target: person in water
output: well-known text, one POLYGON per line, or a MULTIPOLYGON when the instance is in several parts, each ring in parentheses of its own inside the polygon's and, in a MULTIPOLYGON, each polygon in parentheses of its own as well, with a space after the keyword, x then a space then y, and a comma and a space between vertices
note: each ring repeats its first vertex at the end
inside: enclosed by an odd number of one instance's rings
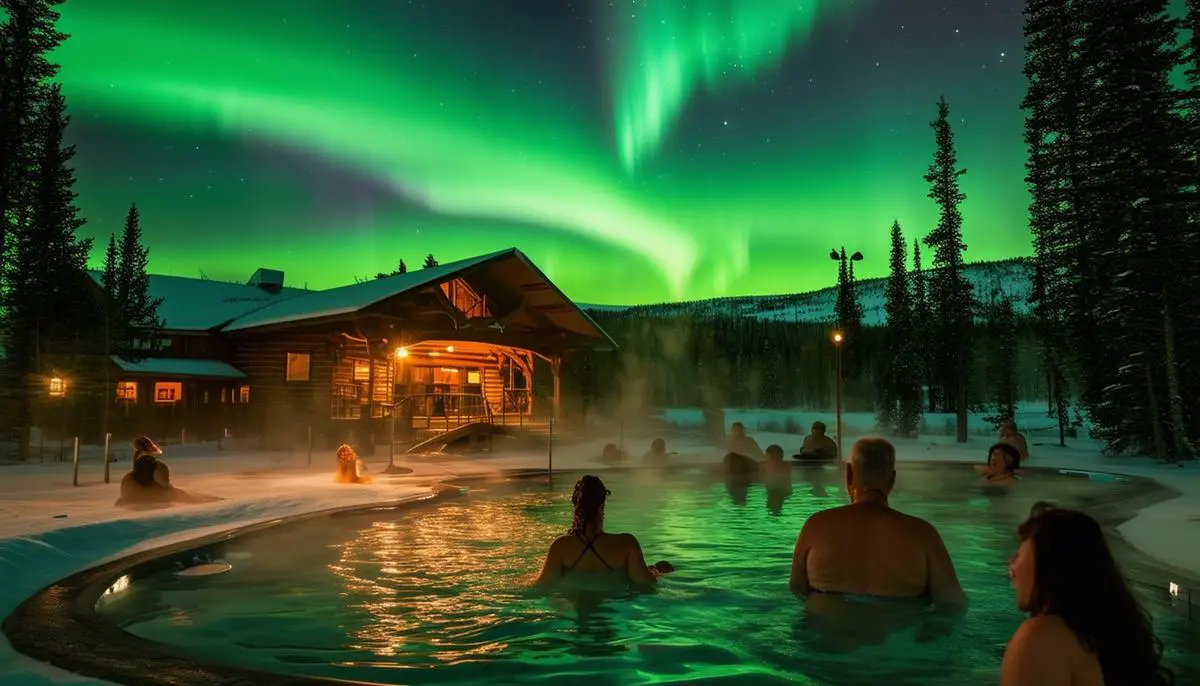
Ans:
POLYGON ((362 474, 362 466, 354 449, 349 444, 341 444, 336 451, 337 469, 334 480, 338 483, 345 483, 364 484, 371 483, 371 478, 362 474))
POLYGON ((768 482, 768 486, 775 484, 785 483, 790 485, 792 470, 792 466, 784 461, 784 453, 781 446, 773 444, 768 447, 765 452, 766 459, 761 470, 764 481, 768 482))
POLYGON ((120 495, 115 505, 159 505, 173 502, 194 503, 212 502, 221 499, 216 497, 193 494, 173 486, 170 479, 170 471, 166 464, 158 458, 162 455, 162 451, 149 437, 142 435, 132 442, 134 453, 131 470, 122 479, 120 485, 120 495))
POLYGON ((838 447, 835 441, 826 435, 827 426, 822 422, 818 420, 811 425, 810 435, 806 436, 796 459, 815 460, 832 460, 838 457, 838 447))
POLYGON ((891 509, 887 499, 895 484, 895 448, 883 438, 864 438, 855 443, 846 467, 845 480, 851 504, 814 513, 804 524, 795 546, 789 584, 794 592, 805 597, 812 592, 895 598, 930 598, 937 606, 963 608, 966 601, 949 554, 938 531, 926 521, 891 509))
POLYGON ((988 463, 984 473, 985 484, 997 486, 1008 486, 1014 483, 1017 479, 1013 466, 1020 461, 1020 455, 1017 449, 1008 443, 997 443, 989 449, 988 463))
POLYGON ((638 585, 653 585, 659 576, 672 570, 671 565, 665 561, 656 563, 653 568, 647 565, 639 541, 630 533, 608 533, 603 530, 604 510, 607 498, 611 493, 598 476, 584 475, 576 483, 572 497, 573 513, 572 522, 567 534, 556 539, 551 545, 535 584, 547 585, 573 574, 589 575, 602 574, 619 575, 628 581, 638 585))
POLYGON ((1043 507, 1017 528, 1021 544, 1007 567, 1019 608, 1029 615, 1008 643, 1002 663, 1001 686, 1171 686, 1176 677, 1161 663, 1162 644, 1153 634, 1150 618, 1129 589, 1109 549, 1101 527, 1094 519, 1077 511, 1043 507))
POLYGON ((1018 430, 1015 421, 1011 420, 1007 420, 1001 424, 999 431, 999 442, 1007 444, 1015 448, 1018 452, 1018 458, 1012 467, 1017 470, 1023 461, 1027 460, 1029 456, 1029 450, 1027 440, 1018 430))
POLYGON ((609 443, 604 446, 601 456, 596 461, 610 465, 614 465, 623 463, 627 461, 627 455, 617 444, 609 443))
POLYGON ((741 422, 734 422, 731 426, 731 434, 727 444, 727 453, 748 458, 752 461, 761 460, 764 454, 756 440, 746 434, 745 425, 741 422))
POLYGON ((642 457, 644 464, 655 465, 663 465, 667 463, 667 458, 668 454, 666 448, 665 440, 661 438, 657 438, 652 441, 649 451, 642 457))

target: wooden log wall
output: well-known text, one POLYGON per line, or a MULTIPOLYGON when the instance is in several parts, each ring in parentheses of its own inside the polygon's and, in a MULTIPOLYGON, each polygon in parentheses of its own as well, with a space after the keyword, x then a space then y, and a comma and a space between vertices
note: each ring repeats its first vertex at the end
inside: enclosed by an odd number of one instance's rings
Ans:
POLYGON ((310 426, 315 444, 325 447, 335 439, 330 424, 334 360, 332 338, 329 332, 270 331, 255 335, 238 336, 232 344, 231 363, 245 374, 251 387, 251 400, 248 413, 250 418, 243 430, 257 434, 265 448, 291 448, 306 444, 310 426), (309 381, 286 381, 287 353, 306 353, 310 355, 309 381))

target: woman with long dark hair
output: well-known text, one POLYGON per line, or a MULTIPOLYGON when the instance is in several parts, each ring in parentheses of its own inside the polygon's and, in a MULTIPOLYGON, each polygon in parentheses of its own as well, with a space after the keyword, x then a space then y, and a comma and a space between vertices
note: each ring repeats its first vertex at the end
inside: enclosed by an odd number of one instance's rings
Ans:
POLYGON ((1153 633, 1150 618, 1129 589, 1109 549, 1101 527, 1094 519, 1078 511, 1040 507, 1017 529, 1021 544, 1008 569, 1020 609, 1030 615, 1010 640, 1003 659, 1001 686, 1172 686, 1176 679, 1161 662, 1162 646, 1153 633))
POLYGON ((611 493, 597 476, 585 475, 576 483, 572 497, 573 513, 571 525, 566 535, 559 537, 552 544, 536 583, 549 584, 571 574, 590 575, 610 575, 640 585, 651 585, 657 581, 658 576, 671 570, 669 563, 659 562, 652 568, 647 565, 639 542, 631 533, 610 534, 603 530, 604 509, 607 498, 611 493))

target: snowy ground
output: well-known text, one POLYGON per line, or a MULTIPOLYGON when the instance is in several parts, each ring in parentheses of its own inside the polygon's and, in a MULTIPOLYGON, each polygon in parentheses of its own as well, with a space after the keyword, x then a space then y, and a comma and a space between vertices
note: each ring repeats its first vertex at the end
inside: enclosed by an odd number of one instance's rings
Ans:
MULTIPOLYGON (((76 571, 133 552, 244 524, 318 510, 420 497, 437 481, 511 469, 546 468, 546 454, 524 454, 483 459, 452 459, 408 463, 415 473, 401 477, 381 476, 387 455, 368 462, 377 482, 363 487, 333 484, 333 455, 317 453, 310 468, 307 454, 261 453, 234 450, 216 451, 214 444, 171 447, 166 455, 174 480, 181 488, 225 497, 221 502, 139 512, 114 508, 119 479, 128 468, 128 457, 113 466, 111 483, 103 484, 103 464, 94 450, 81 462, 80 487, 72 487, 72 465, 66 461, 0 466, 0 614, 5 616, 37 590, 76 571)), ((1033 414, 1021 420, 1031 444, 1030 466, 1102 471, 1151 478, 1178 492, 1181 496, 1144 510, 1119 530, 1133 545, 1155 558, 1200 578, 1200 466, 1162 466, 1143 459, 1104 459, 1093 441, 1081 438, 1060 449, 1046 428, 1047 422, 1033 414)), ((901 461, 982 462, 992 440, 982 419, 974 418, 970 442, 956 445, 952 437, 936 435, 896 442, 901 461)), ((822 419, 833 429, 834 417, 819 413, 728 410, 726 422, 742 421, 763 447, 778 442, 789 455, 799 447, 803 434, 782 433, 789 420, 800 428, 822 419)), ((27 686, 67 683, 101 683, 28 660, 0 641, 0 684, 27 686)), ((596 460, 605 442, 618 440, 614 437, 585 444, 555 446, 554 468, 604 470, 596 460)), ((723 451, 694 442, 670 439, 668 447, 680 462, 716 463, 723 451)), ((843 419, 848 442, 871 431, 873 417, 865 414, 846 414, 843 419)), ((699 411, 671 410, 665 418, 684 430, 699 423, 699 411)), ((648 447, 650 437, 626 438, 625 447, 635 462, 648 447)), ((948 417, 928 416, 931 431, 943 431, 948 417)))

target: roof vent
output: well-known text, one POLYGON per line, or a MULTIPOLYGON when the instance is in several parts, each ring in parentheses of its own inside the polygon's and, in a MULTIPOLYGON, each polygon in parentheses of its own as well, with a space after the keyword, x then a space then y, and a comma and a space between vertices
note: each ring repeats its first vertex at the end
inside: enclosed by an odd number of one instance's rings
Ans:
POLYGON ((271 293, 279 293, 282 289, 284 282, 284 271, 264 268, 258 268, 254 273, 248 282, 248 285, 256 286, 262 290, 271 293))

